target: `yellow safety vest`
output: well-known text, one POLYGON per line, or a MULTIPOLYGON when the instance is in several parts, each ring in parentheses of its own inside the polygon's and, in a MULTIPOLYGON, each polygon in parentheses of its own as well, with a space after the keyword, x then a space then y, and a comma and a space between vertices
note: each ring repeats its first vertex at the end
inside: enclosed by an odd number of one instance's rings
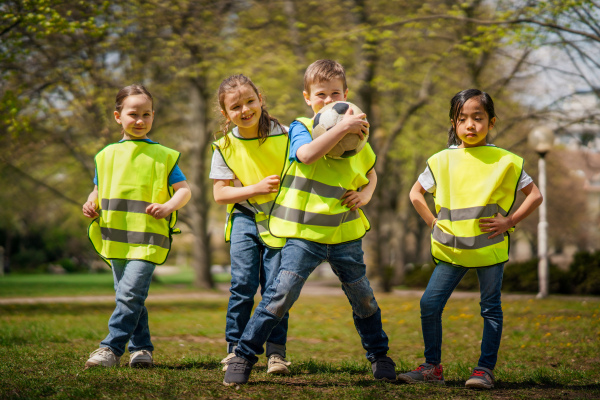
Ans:
POLYGON ((498 213, 507 217, 515 200, 518 185, 523 167, 523 159, 509 151, 493 146, 480 146, 475 148, 447 149, 432 156, 427 163, 433 175, 436 185, 434 196, 438 221, 431 233, 431 249, 434 260, 465 267, 485 267, 508 261, 509 243, 509 236, 508 232, 490 239, 491 232, 482 232, 479 226, 479 219, 491 217, 498 213))
POLYGON ((173 233, 179 232, 173 229, 177 218, 176 211, 166 218, 158 220, 144 212, 146 207, 153 203, 166 203, 172 196, 173 192, 168 183, 168 178, 179 159, 181 153, 156 143, 127 140, 107 146, 96 155, 95 159, 98 182, 98 203, 100 216, 91 223, 88 229, 88 235, 96 251, 106 262, 110 259, 138 259, 160 264, 164 263, 170 250, 173 233))
MULTIPOLYGON (((324 244, 339 244, 362 238, 370 228, 370 223, 361 209, 352 211, 342 204, 342 196, 349 190, 357 190, 370 182, 365 175, 374 167, 376 156, 368 143, 357 155, 343 159, 335 159, 324 157, 309 165, 294 161, 286 171, 269 220, 269 228, 274 237, 299 238, 324 244)), ((297 120, 304 124, 312 135, 313 120, 306 118, 300 118, 297 120)))
MULTIPOLYGON (((219 151, 227 165, 244 186, 256 184, 266 177, 272 175, 281 176, 287 164, 288 145, 289 141, 286 133, 268 136, 265 141, 261 144, 258 138, 254 139, 239 138, 228 132, 229 145, 224 148, 225 138, 220 139, 212 144, 213 151, 219 151)), ((278 248, 285 246, 285 239, 272 236, 268 228, 268 216, 277 193, 271 193, 263 195, 258 195, 246 200, 254 209, 254 217, 260 239, 267 247, 278 248)), ((228 243, 231 237, 233 204, 228 204, 227 211, 227 219, 225 229, 225 239, 228 243)))

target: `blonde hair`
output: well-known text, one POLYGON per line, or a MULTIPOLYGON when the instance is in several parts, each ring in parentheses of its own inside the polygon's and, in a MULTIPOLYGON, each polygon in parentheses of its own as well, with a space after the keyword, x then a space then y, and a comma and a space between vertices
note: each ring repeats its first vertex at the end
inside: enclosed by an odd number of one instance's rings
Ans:
MULTIPOLYGON (((217 96, 220 109, 227 114, 224 99, 226 94, 245 85, 249 85, 253 90, 258 98, 260 97, 260 93, 257 87, 249 78, 242 74, 233 75, 223 80, 218 89, 217 96)), ((261 113, 258 126, 258 133, 259 143, 261 144, 265 141, 271 130, 271 124, 274 123, 285 133, 285 131, 277 119, 273 117, 268 113, 264 100, 263 99, 261 107, 261 113)), ((229 145, 229 138, 227 134, 230 129, 231 121, 227 118, 221 126, 221 130, 215 134, 215 139, 218 139, 217 134, 219 133, 223 135, 225 139, 224 149, 229 145)))
POLYGON ((304 89, 309 95, 311 85, 325 81, 330 81, 334 79, 338 79, 342 80, 344 92, 347 90, 346 76, 344 68, 341 64, 336 61, 327 59, 321 59, 323 60, 318 60, 309 65, 304 74, 304 89))

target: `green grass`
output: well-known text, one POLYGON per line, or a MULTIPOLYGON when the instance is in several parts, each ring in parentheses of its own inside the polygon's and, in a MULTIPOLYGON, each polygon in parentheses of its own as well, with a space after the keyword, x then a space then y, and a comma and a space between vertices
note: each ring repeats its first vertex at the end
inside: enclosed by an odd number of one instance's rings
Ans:
MULTIPOLYGON (((110 301, 94 304, 77 303, 22 305, 0 305, 0 399, 38 398, 64 399, 131 398, 191 399, 206 398, 231 399, 385 399, 392 398, 547 399, 600 399, 600 299, 579 300, 562 297, 544 301, 504 299, 505 323, 496 374, 497 388, 488 392, 470 391, 464 388, 464 382, 478 359, 482 324, 477 299, 450 299, 444 314, 443 366, 447 385, 443 387, 381 383, 373 380, 351 318, 351 310, 344 296, 302 296, 291 311, 287 359, 292 360, 291 375, 284 377, 267 376, 263 355, 253 371, 249 384, 236 389, 223 386, 220 359, 225 356, 224 330, 227 293, 202 300, 159 301, 151 299, 157 288, 152 286, 148 303, 155 353, 156 368, 146 370, 133 370, 127 367, 82 370, 86 359, 107 333, 107 321, 114 307, 110 301)), ((390 355, 397 363, 397 372, 403 372, 414 368, 424 359, 419 314, 419 298, 377 294, 383 317, 384 328, 390 339, 390 355)), ((48 290, 37 294, 60 291, 58 281, 47 281, 48 290)), ((125 353, 123 365, 129 357, 125 353)))

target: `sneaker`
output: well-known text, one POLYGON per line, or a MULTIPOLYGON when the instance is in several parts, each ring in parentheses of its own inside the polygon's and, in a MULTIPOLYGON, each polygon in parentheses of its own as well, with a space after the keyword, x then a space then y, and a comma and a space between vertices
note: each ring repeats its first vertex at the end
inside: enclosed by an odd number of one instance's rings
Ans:
POLYGON ((229 353, 220 363, 225 365, 222 367, 222 371, 227 371, 229 361, 236 356, 235 353, 231 352, 233 353, 229 353))
POLYGON ((145 368, 153 366, 153 359, 152 352, 147 350, 139 350, 141 351, 136 351, 130 354, 130 358, 129 365, 130 367, 139 368, 145 368))
POLYGON ((120 362, 120 358, 114 354, 110 348, 106 347, 102 347, 97 349, 90 354, 90 357, 85 364, 85 369, 98 366, 108 367, 112 367, 119 366, 120 362))
POLYGON ((476 367, 473 372, 469 379, 466 381, 465 385, 467 388, 480 389, 490 389, 494 387, 494 376, 492 370, 484 367, 476 367))
POLYGON ((278 354, 271 354, 268 359, 268 367, 267 374, 278 374, 285 375, 290 373, 288 368, 291 364, 291 362, 286 361, 285 358, 278 354))
POLYGON ((228 363, 228 367, 225 373, 223 384, 227 386, 232 386, 247 383, 252 369, 252 364, 248 361, 240 357, 234 356, 228 363))
POLYGON ((436 366, 427 363, 423 363, 415 370, 405 373, 398 375, 397 379, 404 382, 409 383, 419 383, 423 382, 444 385, 445 383, 443 376, 443 368, 441 364, 436 366))
POLYGON ((395 364, 391 358, 386 356, 383 356, 372 362, 372 367, 373 375, 376 380, 381 380, 385 381, 392 382, 396 380, 395 364))

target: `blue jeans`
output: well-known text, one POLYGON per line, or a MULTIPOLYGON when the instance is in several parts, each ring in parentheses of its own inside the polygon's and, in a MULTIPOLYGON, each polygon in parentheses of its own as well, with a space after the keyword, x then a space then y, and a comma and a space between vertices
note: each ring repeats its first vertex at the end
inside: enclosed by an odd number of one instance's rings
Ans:
POLYGON ((242 335, 235 353, 253 364, 257 362, 256 354, 263 353, 263 345, 273 329, 287 313, 297 299, 306 280, 318 265, 327 260, 342 284, 343 289, 352 307, 354 323, 358 332, 368 360, 372 362, 388 353, 388 338, 382 328, 381 313, 365 273, 366 267, 363 261, 363 253, 360 240, 342 244, 330 245, 321 244, 300 239, 289 239, 282 251, 282 261, 280 270, 274 283, 268 287, 242 335))
MULTIPOLYGON (((469 268, 454 266, 444 262, 438 262, 420 302, 422 328, 425 347, 425 357, 427 363, 436 365, 441 363, 442 331, 442 313, 448 299, 463 277, 468 272, 469 268)), ((480 287, 480 299, 481 315, 484 321, 483 336, 481 346, 481 353, 478 366, 493 370, 496 364, 501 339, 503 322, 503 314, 501 304, 501 291, 504 262, 490 267, 476 268, 480 287)))
POLYGON ((118 356, 122 356, 128 343, 130 353, 141 350, 154 351, 151 341, 148 320, 148 314, 145 304, 154 270, 155 264, 141 260, 125 260, 111 259, 116 297, 116 307, 109 320, 109 334, 101 343, 100 347, 108 347, 118 356))
MULTIPOLYGON (((233 216, 231 236, 230 240, 231 280, 230 296, 226 318, 226 330, 225 334, 228 354, 234 352, 251 316, 254 303, 254 298, 260 284, 262 295, 275 278, 278 272, 281 261, 281 249, 273 249, 266 246, 260 241, 254 219, 241 213, 235 213, 233 216)), ((289 314, 286 313, 280 323, 274 327, 267 340, 267 356, 276 353, 285 358, 289 314)))

